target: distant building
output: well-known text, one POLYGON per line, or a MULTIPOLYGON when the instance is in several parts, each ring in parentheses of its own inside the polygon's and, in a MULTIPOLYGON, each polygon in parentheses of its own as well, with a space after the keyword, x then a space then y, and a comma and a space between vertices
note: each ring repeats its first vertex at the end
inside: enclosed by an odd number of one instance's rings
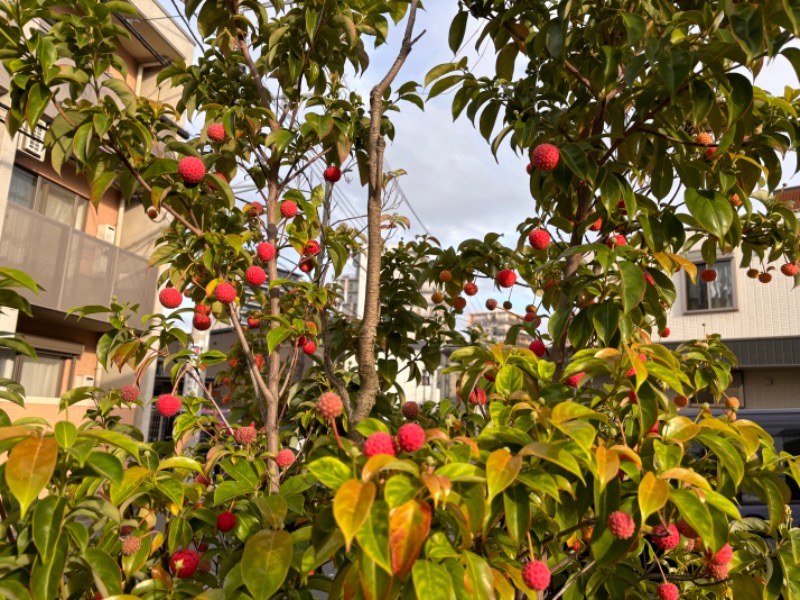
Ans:
MULTIPOLYGON (((469 327, 479 329, 485 336, 489 340, 496 343, 505 342, 512 327, 523 323, 521 316, 515 313, 498 308, 492 311, 473 312, 467 315, 467 323, 469 327)), ((516 339, 516 344, 526 346, 534 339, 523 330, 520 330, 516 339)))

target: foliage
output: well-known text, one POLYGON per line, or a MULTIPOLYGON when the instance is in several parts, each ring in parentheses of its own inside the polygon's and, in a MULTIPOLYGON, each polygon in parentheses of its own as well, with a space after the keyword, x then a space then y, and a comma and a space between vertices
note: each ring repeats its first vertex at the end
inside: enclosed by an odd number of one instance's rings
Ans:
MULTIPOLYGON (((47 138, 55 168, 73 158, 91 182, 95 202, 111 185, 174 217, 159 239, 150 264, 165 267, 163 280, 236 329, 240 343, 229 352, 189 353, 176 311, 129 324, 125 305, 77 308, 80 314, 109 310, 111 327, 101 342, 100 361, 141 370, 161 355, 175 382, 225 360, 233 405, 228 422, 209 387, 183 399, 172 443, 149 444, 115 415, 115 408, 129 406, 117 390, 77 389, 62 397, 63 407, 90 397, 97 403, 83 423, 2 420, 0 444, 9 457, 1 468, 0 591, 10 597, 310 598, 313 591, 344 598, 536 598, 521 574, 526 562, 542 560, 552 574, 550 598, 650 598, 660 580, 677 582, 684 598, 794 598, 800 595, 799 533, 783 509, 790 496, 787 478, 800 482, 800 464, 755 423, 703 405, 697 413, 681 413, 676 397, 723 399, 735 358, 715 334, 671 350, 651 339, 652 328, 662 331, 677 294, 672 275, 695 270, 685 254, 696 247, 710 266, 724 253, 741 252, 742 261, 796 261, 799 250, 796 216, 772 195, 781 180, 780 156, 797 149, 797 91, 774 98, 755 84, 763 65, 780 54, 799 66, 792 3, 563 3, 462 0, 448 35, 455 54, 471 22, 479 26, 478 44, 492 44, 498 56, 493 75, 477 77, 462 58, 430 70, 428 100, 453 87, 453 115, 470 117, 495 151, 505 141, 522 154, 545 142, 558 146, 561 160, 553 172, 531 169, 532 218, 519 225, 520 243, 505 248, 498 233, 445 249, 428 237, 386 251, 379 277, 382 294, 374 353, 381 386, 368 419, 350 419, 361 386, 354 340, 365 337, 363 323, 340 313, 331 279, 364 245, 358 231, 330 223, 331 184, 303 190, 299 178, 316 160, 343 166, 352 157, 367 182, 371 116, 341 80, 368 67, 367 38, 379 46, 415 3, 374 1, 237 3, 208 0, 185 3, 206 44, 197 64, 168 66, 160 77, 184 91, 176 108, 136 97, 121 80, 102 76, 111 68, 125 72, 113 49, 124 32, 112 16, 131 12, 122 2, 4 3, 0 55, 12 77, 8 129, 37 121, 61 85, 69 88, 47 138), (455 330, 455 307, 467 284, 491 280, 508 268, 520 274, 514 293, 526 295, 548 328, 521 319, 503 343, 467 342, 455 330), (403 368, 415 380, 438 366, 442 350, 458 344, 445 374, 458 380, 456 396, 401 413, 403 368), (255 245, 266 242, 310 268, 308 279, 278 272, 276 260, 258 260, 255 245), (262 200, 243 205, 212 171, 253 180, 262 200), (202 158, 208 173, 200 185, 186 185, 171 153, 202 158), (170 119, 198 112, 206 121, 200 137, 179 143, 170 119), (768 520, 741 517, 737 502, 742 492, 756 495, 768 509, 768 520), (616 538, 608 518, 621 510, 634 521, 632 536, 616 538), (542 358, 513 342, 521 330, 550 346, 542 358), (309 370, 297 375, 300 347, 310 340, 321 346, 309 370), (557 239, 537 251, 524 242, 529 231, 542 226, 557 239), (439 287, 444 301, 428 312, 420 287, 425 282, 439 287), (267 289, 247 284, 245 272, 255 264, 267 268, 267 289), (343 400, 344 414, 316 403, 333 389, 343 400), (54 22, 48 33, 22 34, 34 17, 54 22), (679 523, 677 547, 671 549, 657 528, 679 523), (220 283, 233 283, 237 297, 231 304, 215 298, 220 283), (222 123, 226 139, 210 140, 208 125, 222 123), (297 217, 280 217, 285 200, 299 205, 297 217), (297 454, 291 465, 276 459, 281 447, 297 454), (302 254, 311 240, 321 240, 318 255, 302 254), (247 298, 259 308, 242 315, 247 298)), ((412 81, 384 94, 379 127, 390 139, 395 130, 384 114, 401 100, 422 104, 412 81)), ((0 292, 16 282, 36 290, 30 279, 4 269, 0 292)), ((0 294, 0 304, 25 309, 26 302, 14 292, 0 294)), ((13 399, 21 400, 18 384, 1 382, 13 399)), ((384 216, 384 227, 401 227, 402 217, 384 216)))

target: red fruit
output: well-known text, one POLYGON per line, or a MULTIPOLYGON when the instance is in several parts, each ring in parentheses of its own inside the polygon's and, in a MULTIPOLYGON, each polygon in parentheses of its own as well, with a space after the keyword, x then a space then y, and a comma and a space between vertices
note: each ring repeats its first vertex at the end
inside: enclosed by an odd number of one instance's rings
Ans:
POLYGON ((608 527, 610 532, 616 539, 623 540, 631 538, 635 531, 635 522, 630 514, 620 511, 615 511, 610 514, 608 520, 608 527))
POLYGON ((717 160, 721 157, 720 156, 716 156, 712 157, 717 150, 717 146, 711 146, 706 150, 705 155, 706 158, 712 160, 717 160))
POLYGON ((228 282, 221 282, 216 286, 214 294, 217 300, 226 304, 233 302, 236 297, 236 290, 234 286, 228 282))
POLYGON ((688 538, 697 538, 698 536, 697 532, 683 519, 679 519, 676 524, 678 531, 684 536, 688 538))
POLYGON ((174 553, 170 560, 170 566, 172 571, 177 577, 184 578, 191 577, 197 570, 199 559, 198 553, 192 550, 182 550, 174 553))
POLYGON ((526 313, 523 319, 526 322, 536 322, 535 326, 539 326, 538 325, 541 321, 541 319, 537 317, 535 313, 526 313))
POLYGON ((655 281, 653 277, 648 273, 644 273, 644 277, 647 283, 651 285, 655 285, 655 281))
POLYGON ((182 159, 179 163, 178 168, 178 172, 180 176, 187 185, 196 185, 202 180, 206 172, 205 166, 202 160, 196 157, 190 156, 182 159))
POLYGON ((279 468, 286 468, 293 464, 295 460, 295 456, 294 452, 290 449, 283 449, 276 455, 275 459, 276 463, 279 468))
POLYGON ((130 525, 124 525, 120 526, 120 536, 125 537, 130 536, 133 531, 133 527, 130 525))
POLYGON ((247 324, 249 328, 254 329, 259 327, 260 325, 260 320, 254 317, 248 317, 247 320, 247 324))
POLYGON ((581 379, 585 374, 584 372, 580 372, 567 378, 565 382, 567 386, 568 386, 574 389, 577 388, 581 379))
POLYGON ((679 588, 675 584, 671 583, 663 583, 658 586, 657 591, 657 595, 660 600, 679 600, 679 588))
POLYGON ((211 482, 202 474, 198 474, 194 479, 194 483, 199 484, 204 486, 208 486, 211 482))
POLYGON ((545 249, 549 246, 551 239, 550 233, 542 229, 535 229, 528 234, 528 239, 531 246, 535 249, 540 250, 545 249))
POLYGON ((558 165, 560 158, 560 150, 554 145, 545 143, 538 146, 532 151, 531 161, 534 167, 546 172, 554 170, 558 165))
POLYGON ((210 329, 211 325, 211 318, 204 314, 199 313, 195 313, 192 321, 193 327, 199 331, 204 331, 210 329))
POLYGON ((309 273, 313 269, 314 265, 314 261, 310 257, 305 259, 301 260, 298 266, 301 271, 305 273, 309 273))
POLYGON ((159 396, 156 402, 156 408, 160 415, 169 418, 179 413, 181 409, 181 400, 177 397, 170 394, 166 394, 159 396))
POLYGON ((522 577, 525 584, 530 588, 536 591, 543 591, 549 587, 551 578, 551 574, 547 566, 544 562, 532 560, 525 565, 522 570, 522 577))
POLYGON ((166 287, 159 292, 159 301, 164 308, 173 309, 179 307, 182 302, 182 295, 178 289, 171 287, 166 287))
POLYGON ((713 137, 707 132, 702 132, 697 135, 695 139, 696 143, 706 145, 713 143, 713 137))
POLYGON ((218 123, 215 123, 210 125, 207 129, 207 135, 210 140, 217 142, 222 142, 225 138, 225 131, 223 125, 218 123))
POLYGON ((660 331, 660 336, 665 338, 669 336, 671 332, 670 328, 666 327, 660 331))
POLYGON ((238 360, 236 358, 232 358, 228 360, 228 364, 231 369, 235 368, 238 364, 238 360))
POLYGON ((588 228, 592 231, 599 231, 602 227, 602 220, 603 219, 599 218, 588 228))
POLYGON ((413 420, 419 416, 420 410, 419 406, 416 402, 408 401, 403 404, 401 408, 401 412, 406 419, 413 420))
POLYGON ((285 218, 292 218, 297 215, 298 209, 297 204, 292 201, 286 200, 280 205, 280 209, 281 215, 285 218))
POLYGON ((459 296, 453 299, 453 307, 457 310, 462 310, 467 307, 467 302, 465 298, 459 296))
POLYGON ((140 538, 134 536, 132 537, 126 537, 121 540, 122 554, 126 556, 131 556, 135 554, 140 549, 141 545, 140 538))
POLYGON ((728 564, 721 564, 711 563, 705 566, 711 578, 717 580, 725 580, 728 576, 729 568, 728 564))
POLYGON ((364 453, 368 458, 380 454, 384 454, 392 456, 397 456, 392 437, 387 433, 378 431, 370 435, 365 442, 364 449, 364 453))
POLYGON ((546 347, 544 343, 540 340, 535 340, 530 343, 529 348, 537 357, 542 357, 546 352, 546 347))
MULTIPOLYGON (((226 182, 228 181, 226 177, 222 173, 216 172, 213 174, 216 178, 217 177, 226 182)), ((211 190, 216 191, 217 189, 213 182, 214 181, 209 181, 209 186, 211 190)))
POLYGON ((476 284, 472 282, 469 282, 465 284, 463 289, 465 294, 468 296, 473 296, 478 293, 478 288, 476 284))
POLYGON ((94 600, 103 600, 103 595, 99 592, 95 592, 94 597, 93 595, 94 600))
POLYGON ((268 262, 274 259, 276 255, 276 250, 274 245, 270 243, 266 242, 261 242, 256 247, 257 254, 259 259, 264 262, 268 262))
POLYGON ((712 269, 705 269, 700 272, 700 276, 701 280, 707 283, 715 281, 717 278, 717 272, 712 269))
POLYGON ((203 573, 210 573, 212 566, 211 560, 205 559, 200 559, 198 563, 198 570, 203 573))
POLYGON ((325 169, 323 176, 326 181, 332 183, 336 183, 342 178, 342 173, 339 167, 335 166, 330 166, 325 169))
POLYGON ((625 237, 620 234, 615 234, 617 235, 612 235, 606 240, 606 244, 609 248, 613 249, 618 246, 622 246, 627 245, 627 241, 625 237))
POLYGON ((400 449, 406 452, 415 452, 421 448, 425 443, 425 432, 417 423, 407 423, 400 427, 397 434, 397 442, 400 449))
POLYGON ((485 305, 486 309, 490 311, 492 311, 496 309, 497 305, 497 300, 495 299, 491 298, 486 300, 485 305))
POLYGON ((254 265, 249 267, 246 271, 246 278, 248 282, 251 286, 259 287, 265 283, 266 279, 266 274, 264 270, 260 267, 254 265))
POLYGON ((254 360, 259 370, 263 367, 265 361, 263 355, 259 354, 254 355, 254 360))
POLYGON ((257 433, 254 426, 247 426, 238 428, 234 433, 234 438, 236 442, 242 445, 247 445, 252 443, 256 441, 257 437, 257 433))
POLYGON ((137 385, 131 384, 126 384, 121 387, 120 391, 120 395, 123 400, 127 402, 132 402, 138 399, 140 391, 137 385))
POLYGON ((722 565, 729 563, 731 561, 733 553, 732 547, 727 542, 713 557, 709 557, 710 562, 715 564, 722 565))
POLYGON ((217 527, 220 532, 228 532, 232 530, 236 525, 237 520, 236 515, 230 512, 226 511, 220 513, 217 517, 217 527))
POLYGON ((316 412, 322 417, 326 419, 334 419, 340 417, 343 411, 343 402, 339 395, 333 392, 324 392, 319 398, 316 404, 316 412))
POLYGON ((647 433, 650 434, 658 434, 659 432, 658 426, 659 428, 658 422, 655 422, 648 431, 647 433))
POLYGON ((652 543, 659 548, 666 550, 670 550, 676 548, 680 541, 680 534, 677 528, 674 524, 670 524, 668 532, 662 525, 655 526, 652 531, 652 543))
POLYGON ((516 281, 517 276, 515 272, 510 270, 501 270, 496 277, 496 281, 499 286, 504 288, 508 288, 513 286, 516 281))
POLYGON ((256 201, 251 203, 250 208, 248 212, 249 217, 253 218, 257 217, 263 213, 263 205, 259 202, 256 201))
POLYGON ((793 277, 798 274, 799 268, 797 263, 788 263, 783 265, 782 265, 780 269, 782 274, 786 276, 793 277))
POLYGON ((638 398, 637 394, 635 390, 629 390, 628 393, 628 398, 630 402, 634 404, 638 404, 638 398))
POLYGON ((317 348, 316 344, 313 340, 309 340, 303 345, 302 350, 306 355, 310 355, 314 354, 317 348))
POLYGON ((314 240, 309 240, 305 245, 303 249, 302 253, 307 256, 314 256, 319 253, 320 249, 320 244, 314 240))
POLYGON ((532 174, 533 169, 533 165, 532 163, 528 163, 526 170, 527 174, 532 174))
POLYGON ((198 314, 200 314, 206 316, 210 316, 211 312, 211 307, 207 305, 199 304, 201 305, 196 305, 194 310, 198 314))
POLYGON ((474 405, 476 404, 485 405, 487 400, 486 392, 481 388, 476 388, 471 392, 469 397, 470 403, 474 405))

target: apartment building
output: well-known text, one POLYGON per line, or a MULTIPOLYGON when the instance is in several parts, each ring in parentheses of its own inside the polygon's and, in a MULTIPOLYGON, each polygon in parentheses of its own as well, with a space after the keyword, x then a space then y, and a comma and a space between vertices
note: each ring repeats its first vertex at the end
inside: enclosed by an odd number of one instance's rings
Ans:
MULTIPOLYGON (((684 341, 703 338, 707 334, 718 333, 738 358, 738 365, 734 368, 732 383, 727 394, 738 397, 744 410, 800 408, 800 319, 797 314, 800 290, 794 290, 795 280, 782 274, 779 269, 782 263, 774 264, 771 282, 765 283, 747 276, 749 268, 763 269, 761 264, 740 266, 742 254, 738 250, 732 254, 718 257, 714 268, 718 275, 715 282, 692 282, 684 270, 673 277, 677 292, 677 299, 668 318, 669 338, 660 340, 672 348, 684 341)), ((800 209, 800 186, 786 189, 780 193, 779 199, 796 212, 800 209)), ((707 267, 698 253, 687 256, 701 270, 707 267)))
MULTIPOLYGON (((157 235, 168 223, 163 219, 151 221, 137 201, 127 206, 118 189, 108 190, 96 208, 89 202, 89 186, 72 161, 64 165, 60 176, 50 167, 50 157, 42 142, 49 123, 55 116, 55 110, 50 108, 34 131, 24 130, 11 138, 5 128, 0 129, 0 265, 19 269, 33 276, 43 289, 39 295, 26 294, 32 306, 33 317, 12 311, 0 316, 0 330, 20 334, 37 349, 38 361, 8 352, 0 354, 0 377, 11 377, 23 383, 27 396, 25 408, 0 400, 0 406, 13 420, 25 416, 37 416, 52 421, 58 417, 59 396, 68 389, 80 386, 112 387, 133 381, 131 372, 105 371, 97 360, 97 342, 108 327, 105 315, 89 316, 81 320, 65 314, 72 307, 91 304, 108 305, 115 296, 119 302, 138 303, 140 315, 159 311, 156 299, 157 269, 148 268, 148 259, 157 235)), ((132 34, 117 50, 129 68, 126 81, 135 94, 173 103, 181 91, 157 85, 157 74, 174 60, 192 61, 194 47, 191 38, 156 0, 131 0, 141 18, 120 18, 120 24, 132 34)), ((0 107, 8 105, 8 74, 0 69, 0 107)), ((152 391, 155 364, 139 383, 145 400, 152 391)), ((68 409, 67 417, 78 422, 92 403, 83 402, 68 409)), ((142 426, 146 410, 139 414, 129 411, 122 420, 142 426)))
MULTIPOLYGON (((523 323, 521 316, 516 313, 498 308, 492 311, 488 311, 473 312, 467 315, 467 321, 468 327, 479 330, 488 340, 494 343, 505 342, 506 338, 512 327, 523 323)), ((523 345, 527 346, 533 339, 526 331, 520 330, 517 336, 516 341, 517 345, 523 345)))

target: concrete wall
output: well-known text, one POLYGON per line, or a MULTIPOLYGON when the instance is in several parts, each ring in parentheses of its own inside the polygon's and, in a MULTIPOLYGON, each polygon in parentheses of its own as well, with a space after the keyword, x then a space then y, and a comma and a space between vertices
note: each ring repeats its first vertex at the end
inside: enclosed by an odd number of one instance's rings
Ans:
MULTIPOLYGON (((703 338, 706 334, 717 333, 722 335, 723 339, 741 339, 800 335, 800 320, 796 315, 800 291, 792 291, 793 279, 778 272, 781 263, 776 264, 772 280, 768 285, 746 277, 746 270, 738 267, 742 256, 737 252, 733 256, 734 290, 736 309, 731 311, 686 313, 685 284, 685 271, 680 271, 673 278, 678 295, 667 321, 671 332, 668 342, 703 338)), ((690 255, 690 261, 700 258, 690 255)))
POLYGON ((788 368, 776 369, 744 369, 745 408, 750 409, 773 409, 800 408, 800 368, 788 368))

